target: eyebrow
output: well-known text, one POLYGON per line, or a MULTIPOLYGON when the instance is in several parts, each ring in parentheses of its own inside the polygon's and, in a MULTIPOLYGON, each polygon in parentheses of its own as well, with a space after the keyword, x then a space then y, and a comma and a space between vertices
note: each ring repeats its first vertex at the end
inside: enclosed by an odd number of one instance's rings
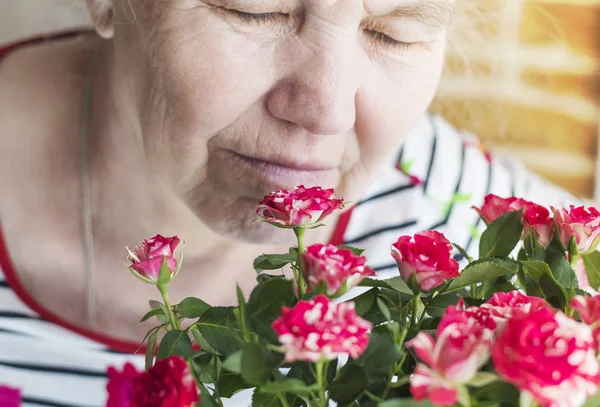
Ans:
POLYGON ((385 19, 392 19, 403 18, 416 20, 426 25, 434 27, 442 26, 450 23, 453 17, 455 7, 453 1, 449 0, 418 0, 409 2, 403 1, 403 4, 398 4, 394 9, 384 14, 377 15, 372 13, 372 17, 381 17, 385 19))

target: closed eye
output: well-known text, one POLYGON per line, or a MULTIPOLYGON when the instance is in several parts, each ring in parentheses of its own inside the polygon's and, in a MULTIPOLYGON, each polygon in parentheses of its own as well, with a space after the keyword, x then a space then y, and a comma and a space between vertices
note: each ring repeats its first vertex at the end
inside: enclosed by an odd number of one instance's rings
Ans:
POLYGON ((408 48, 415 44, 395 40, 391 37, 378 31, 367 29, 363 31, 368 35, 374 40, 389 46, 396 47, 404 48, 408 48))
POLYGON ((287 18, 288 14, 278 12, 260 13, 253 13, 243 12, 238 10, 232 9, 226 9, 238 18, 243 22, 250 24, 261 24, 275 22, 279 20, 287 18))

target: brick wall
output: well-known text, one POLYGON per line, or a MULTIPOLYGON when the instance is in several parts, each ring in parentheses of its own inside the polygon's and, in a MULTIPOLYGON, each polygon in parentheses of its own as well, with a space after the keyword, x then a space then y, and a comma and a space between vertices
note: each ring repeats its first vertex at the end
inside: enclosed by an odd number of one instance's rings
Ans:
POLYGON ((600 84, 599 68, 600 46, 600 0, 457 0, 459 3, 455 27, 451 34, 446 71, 433 110, 441 113, 457 126, 473 131, 489 144, 497 149, 520 157, 530 168, 580 196, 589 197, 594 196, 598 134, 598 99, 600 84))

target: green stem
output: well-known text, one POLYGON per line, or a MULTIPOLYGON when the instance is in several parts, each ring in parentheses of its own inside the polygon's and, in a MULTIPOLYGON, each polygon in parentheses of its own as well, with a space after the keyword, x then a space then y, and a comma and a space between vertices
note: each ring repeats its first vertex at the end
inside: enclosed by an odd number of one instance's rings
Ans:
POLYGON ((181 330, 181 326, 175 317, 172 307, 170 304, 168 297, 167 289, 168 285, 160 286, 162 285, 156 285, 163 299, 166 308, 168 313, 169 324, 170 323, 173 330, 181 330))
POLYGON ((417 293, 419 294, 414 295, 412 300, 413 302, 412 306, 412 310, 410 322, 410 327, 414 327, 416 322, 416 315, 418 311, 418 300, 420 299, 421 293, 417 293))
POLYGON ((285 407, 289 407, 289 405, 287 399, 285 395, 285 393, 277 393, 277 395, 282 406, 285 407))
POLYGON ((475 283, 471 285, 471 296, 474 298, 478 298, 478 291, 477 284, 475 283))
POLYGON ((299 271, 296 277, 298 288, 298 297, 301 298, 306 292, 307 287, 303 275, 302 259, 301 255, 305 250, 304 242, 303 241, 305 230, 304 228, 294 228, 294 232, 297 238, 299 258, 298 259, 298 267, 299 271))
POLYGON ((316 365, 316 379, 319 390, 318 391, 318 398, 317 402, 319 407, 327 407, 328 403, 325 395, 326 393, 325 372, 328 365, 328 361, 319 361, 316 365))

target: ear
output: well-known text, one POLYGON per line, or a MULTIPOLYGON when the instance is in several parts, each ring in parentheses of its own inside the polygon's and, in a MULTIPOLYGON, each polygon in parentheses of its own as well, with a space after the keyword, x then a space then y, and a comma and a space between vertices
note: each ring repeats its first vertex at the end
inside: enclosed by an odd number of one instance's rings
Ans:
POLYGON ((113 0, 86 0, 94 28, 100 36, 106 39, 112 38, 114 31, 114 7, 113 0))

